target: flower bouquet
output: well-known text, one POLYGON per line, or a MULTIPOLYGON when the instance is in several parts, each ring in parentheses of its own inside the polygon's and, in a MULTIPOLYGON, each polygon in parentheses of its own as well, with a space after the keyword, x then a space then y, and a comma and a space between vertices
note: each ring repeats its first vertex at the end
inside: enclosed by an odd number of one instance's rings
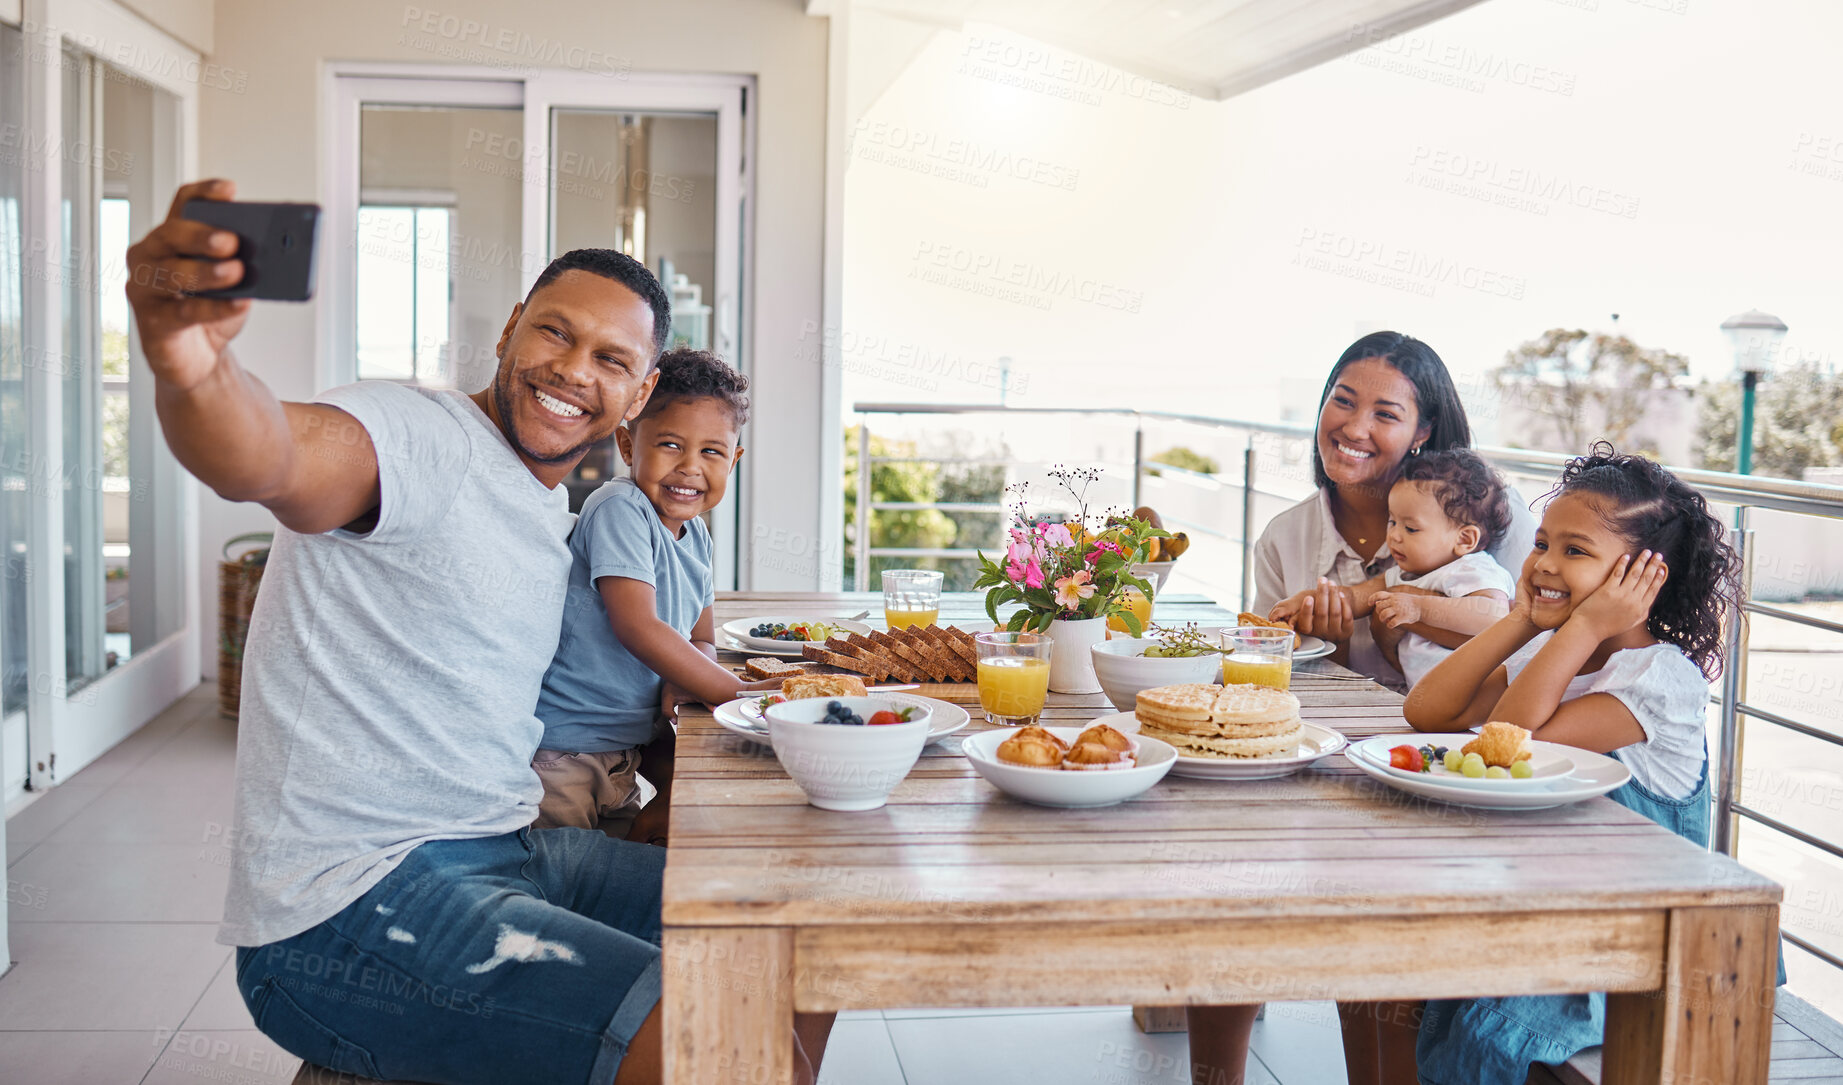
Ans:
POLYGON ((999 605, 1015 602, 1023 605, 1006 623, 1007 630, 1049 631, 1053 622, 1118 618, 1132 636, 1142 635, 1142 618, 1131 606, 1130 587, 1150 600, 1152 585, 1132 573, 1133 564, 1147 560, 1151 538, 1169 538, 1169 533, 1142 520, 1117 513, 1094 518, 1089 515, 1086 491, 1102 474, 1098 469, 1073 469, 1056 466, 1048 476, 1072 496, 1079 511, 1072 520, 1032 518, 1021 499, 1016 503, 1002 562, 979 553, 980 575, 973 588, 986 590, 986 612, 997 626, 999 605))

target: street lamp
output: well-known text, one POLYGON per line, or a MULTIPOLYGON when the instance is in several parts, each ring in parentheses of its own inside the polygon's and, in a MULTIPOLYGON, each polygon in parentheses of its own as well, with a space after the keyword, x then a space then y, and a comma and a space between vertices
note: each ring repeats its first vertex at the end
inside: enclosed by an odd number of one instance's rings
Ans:
POLYGON ((1761 375, 1770 371, 1780 345, 1789 327, 1777 317, 1757 310, 1750 310, 1727 319, 1721 326, 1733 349, 1736 372, 1742 377, 1743 397, 1738 431, 1737 474, 1751 474, 1753 435, 1753 419, 1756 385, 1761 375))

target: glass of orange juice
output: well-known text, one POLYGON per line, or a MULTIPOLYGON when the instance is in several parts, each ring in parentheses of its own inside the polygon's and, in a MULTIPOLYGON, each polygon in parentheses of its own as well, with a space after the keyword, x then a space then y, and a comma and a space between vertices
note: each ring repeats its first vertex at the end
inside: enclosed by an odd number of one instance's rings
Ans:
POLYGON ((944 574, 934 570, 886 570, 881 573, 886 623, 891 630, 937 624, 944 574))
POLYGON ((977 681, 981 704, 988 722, 1004 726, 1021 726, 1034 723, 1043 710, 1048 690, 1050 656, 1053 640, 1049 635, 1033 632, 987 632, 974 635, 977 663, 977 681))
POLYGON ((1295 635, 1291 630, 1264 627, 1242 626, 1221 631, 1222 646, 1233 651, 1223 656, 1223 680, 1225 684, 1254 684, 1285 690, 1289 688, 1295 635))

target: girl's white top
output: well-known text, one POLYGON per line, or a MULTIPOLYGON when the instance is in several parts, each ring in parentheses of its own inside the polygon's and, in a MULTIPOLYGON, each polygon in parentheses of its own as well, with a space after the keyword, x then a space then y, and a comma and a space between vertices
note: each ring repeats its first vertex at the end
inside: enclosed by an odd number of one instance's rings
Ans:
MULTIPOLYGON (((1614 653, 1599 671, 1573 677, 1561 699, 1564 703, 1596 692, 1614 695, 1634 716, 1646 735, 1645 740, 1617 751, 1640 785, 1666 798, 1684 799, 1696 789, 1707 753, 1706 728, 1710 682, 1679 647, 1665 642, 1614 653)), ((1508 677, 1513 682, 1553 635, 1545 630, 1505 661, 1508 677)))

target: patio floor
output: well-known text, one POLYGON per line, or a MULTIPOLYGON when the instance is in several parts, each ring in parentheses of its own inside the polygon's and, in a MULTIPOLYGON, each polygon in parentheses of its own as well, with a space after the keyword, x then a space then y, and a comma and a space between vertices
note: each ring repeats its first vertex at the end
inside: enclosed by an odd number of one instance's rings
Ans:
MULTIPOLYGON (((227 874, 217 842, 230 821, 235 725, 217 715, 214 688, 200 687, 68 782, 28 803, 6 822, 13 970, 0 979, 0 1079, 37 1085, 186 1082, 204 1075, 223 1082, 286 1085, 300 1064, 256 1031, 231 982, 230 950, 212 941, 227 874)), ((829 1085, 977 1085, 1026 1081, 1098 1082, 1102 1085, 1183 1085, 1188 1079, 1184 1035, 1141 1035, 1125 1006, 1070 1009, 890 1010, 842 1015, 820 1079, 829 1085)), ((1255 1031, 1248 1085, 1344 1085, 1335 1013, 1329 1002, 1272 1004, 1255 1031)), ((1788 1007, 1774 1031, 1774 1080, 1843 1082, 1843 1030, 1821 1015, 1788 1007)))

